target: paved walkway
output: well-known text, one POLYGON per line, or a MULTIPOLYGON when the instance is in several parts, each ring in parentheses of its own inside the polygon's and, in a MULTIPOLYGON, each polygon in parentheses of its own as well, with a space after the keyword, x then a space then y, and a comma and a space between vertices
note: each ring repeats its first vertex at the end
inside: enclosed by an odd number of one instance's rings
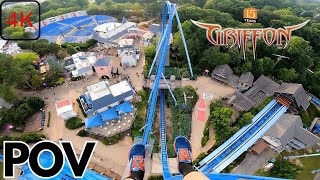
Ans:
POLYGON ((206 103, 204 99, 199 99, 200 102, 198 108, 198 120, 204 122, 202 121, 206 121, 205 115, 206 113, 206 103))
MULTIPOLYGON (((68 81, 64 84, 53 89, 46 89, 40 92, 39 94, 33 91, 27 92, 19 92, 23 96, 31 96, 34 94, 45 99, 46 105, 44 109, 46 113, 51 112, 51 120, 49 129, 47 126, 47 120, 43 132, 46 137, 51 140, 56 141, 60 139, 72 141, 77 153, 81 153, 83 146, 87 140, 94 140, 89 138, 83 138, 76 135, 78 130, 71 131, 65 128, 64 121, 59 117, 57 115, 55 107, 55 101, 63 99, 68 98, 75 104, 74 107, 75 112, 79 114, 81 118, 84 118, 80 109, 76 101, 77 97, 84 92, 84 88, 88 86, 96 83, 100 81, 97 77, 93 75, 88 77, 83 80, 70 82, 68 81)), ((128 160, 127 157, 129 151, 132 145, 132 141, 130 137, 129 137, 115 145, 110 146, 106 146, 99 142, 96 149, 92 159, 92 162, 100 165, 107 169, 118 174, 122 174, 125 168, 125 166, 128 160)), ((138 66, 131 69, 129 71, 119 67, 119 74, 127 74, 130 78, 131 82, 137 91, 142 89, 142 79, 143 77, 140 73, 139 78, 136 72, 142 72, 144 61, 144 54, 143 50, 142 50, 138 66)), ((115 65, 120 63, 120 59, 115 57, 115 65)), ((112 79, 109 81, 113 81, 112 79)))
MULTIPOLYGON (((206 150, 201 147, 201 140, 203 136, 203 132, 205 125, 205 124, 209 117, 210 113, 210 108, 211 100, 208 98, 203 97, 204 92, 205 93, 210 94, 213 96, 213 100, 216 99, 223 97, 229 94, 235 93, 235 89, 231 87, 223 85, 215 81, 208 77, 202 76, 203 77, 198 77, 196 81, 183 81, 182 84, 184 86, 189 85, 195 88, 199 97, 199 99, 195 107, 199 107, 201 101, 202 101, 203 98, 205 102, 205 120, 203 121, 199 121, 198 118, 199 109, 197 108, 194 109, 192 116, 191 138, 190 142, 192 146, 193 153, 193 159, 197 159, 196 158, 200 153, 205 152, 205 151, 206 150)), ((207 146, 211 146, 210 147, 214 144, 215 140, 210 140, 207 146)), ((212 136, 211 137, 214 139, 212 136)))
POLYGON ((242 162, 242 163, 232 170, 231 173, 236 174, 245 174, 252 175, 267 163, 265 162, 270 158, 274 157, 277 154, 272 149, 268 148, 265 150, 261 153, 262 154, 256 155, 251 153, 247 153, 246 157, 242 162))

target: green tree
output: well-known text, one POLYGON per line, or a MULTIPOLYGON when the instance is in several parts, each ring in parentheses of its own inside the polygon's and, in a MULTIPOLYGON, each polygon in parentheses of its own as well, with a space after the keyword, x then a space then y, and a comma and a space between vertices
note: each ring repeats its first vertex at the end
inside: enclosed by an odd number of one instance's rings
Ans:
POLYGON ((300 74, 305 74, 307 70, 307 68, 309 68, 312 63, 312 58, 311 58, 313 51, 312 47, 310 46, 308 41, 306 41, 301 37, 293 36, 289 45, 288 44, 287 52, 292 62, 292 65, 296 71, 297 72, 300 74))
POLYGON ((275 63, 274 62, 274 61, 267 57, 263 57, 265 58, 258 59, 253 61, 253 70, 252 70, 254 75, 258 77, 262 75, 271 75, 273 72, 275 63))
POLYGON ((24 86, 27 82, 28 78, 27 74, 31 73, 27 71, 26 71, 25 63, 29 66, 28 62, 26 62, 21 61, 21 62, 14 60, 14 58, 12 56, 4 54, 0 54, 0 76, 3 80, 3 83, 6 85, 14 86, 19 87, 24 87, 24 86))
POLYGON ((73 54, 77 53, 77 50, 72 46, 68 45, 66 49, 66 50, 69 55, 73 55, 73 54))
POLYGON ((277 71, 277 79, 284 80, 282 81, 289 82, 293 82, 297 79, 298 75, 295 70, 296 69, 290 68, 292 69, 282 68, 278 70, 277 71))
POLYGON ((150 14, 151 16, 155 17, 160 15, 162 11, 162 3, 157 2, 153 2, 153 3, 148 4, 146 9, 146 13, 150 14))
POLYGON ((62 49, 58 51, 57 56, 61 59, 63 59, 67 57, 68 55, 67 51, 63 49, 62 49))
POLYGON ((28 106, 34 110, 34 111, 38 111, 39 110, 44 106, 44 102, 41 98, 33 96, 29 97, 28 97, 26 102, 28 106))
POLYGON ((251 123, 252 120, 254 116, 251 112, 247 112, 245 113, 244 113, 238 121, 239 128, 241 128, 246 125, 250 123, 251 123))
POLYGON ((271 172, 272 177, 284 178, 289 179, 295 179, 297 175, 301 172, 302 168, 288 161, 282 161, 280 160, 275 162, 274 168, 272 168, 270 172, 271 172))
POLYGON ((15 90, 15 89, 10 86, 2 85, 0 85, 0 97, 4 99, 6 101, 11 103, 15 103, 18 99, 17 94, 15 90))
POLYGON ((210 117, 210 121, 211 121, 216 132, 217 144, 221 144, 227 140, 229 138, 240 129, 236 128, 238 127, 231 127, 231 124, 230 119, 233 113, 233 110, 227 107, 218 107, 213 111, 211 112, 210 117))
POLYGON ((30 49, 32 45, 32 42, 30 41, 18 41, 18 46, 22 49, 30 49))
POLYGON ((23 39, 24 37, 24 28, 19 26, 14 27, 12 24, 11 26, 9 26, 3 29, 4 32, 9 38, 14 39, 23 39))
POLYGON ((62 71, 63 68, 61 64, 56 61, 56 60, 51 59, 49 60, 48 61, 48 65, 49 63, 50 70, 58 70, 62 71))
POLYGON ((249 61, 245 63, 242 68, 242 72, 248 72, 252 71, 253 67, 252 63, 253 62, 249 61))
POLYGON ((231 59, 229 54, 220 52, 220 47, 216 46, 212 46, 204 51, 202 58, 200 60, 199 64, 202 69, 211 69, 211 70, 218 65, 227 64, 230 62, 230 58, 231 59))
POLYGON ((56 54, 60 51, 58 50, 62 50, 61 49, 60 45, 54 44, 56 43, 51 43, 49 46, 50 52, 56 54))
POLYGON ((14 56, 15 59, 22 62, 26 62, 30 64, 36 61, 37 61, 38 57, 39 56, 35 53, 31 52, 27 52, 25 53, 21 53, 14 56))
POLYGON ((31 84, 34 88, 38 88, 42 86, 43 82, 42 77, 35 75, 37 76, 33 76, 31 79, 31 84))

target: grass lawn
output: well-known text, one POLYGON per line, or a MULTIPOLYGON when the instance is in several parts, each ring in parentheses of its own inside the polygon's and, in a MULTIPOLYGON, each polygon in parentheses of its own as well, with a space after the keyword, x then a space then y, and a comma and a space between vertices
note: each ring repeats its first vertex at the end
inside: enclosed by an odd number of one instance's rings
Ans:
POLYGON ((1 161, 0 166, 0 180, 1 180, 5 179, 3 177, 3 163, 1 161))
MULTIPOLYGON (((309 157, 303 158, 291 159, 290 162, 291 162, 302 167, 302 171, 301 172, 297 177, 296 179, 299 180, 313 180, 316 174, 311 174, 310 172, 313 170, 319 169, 320 165, 320 156, 317 156, 313 157, 309 157)), ((305 149, 307 150, 303 150, 295 151, 290 153, 286 152, 282 152, 276 159, 278 160, 284 156, 300 155, 307 154, 311 154, 318 153, 314 150, 310 149, 305 149)), ((264 176, 270 176, 270 172, 265 172, 261 169, 255 173, 255 175, 264 176)))

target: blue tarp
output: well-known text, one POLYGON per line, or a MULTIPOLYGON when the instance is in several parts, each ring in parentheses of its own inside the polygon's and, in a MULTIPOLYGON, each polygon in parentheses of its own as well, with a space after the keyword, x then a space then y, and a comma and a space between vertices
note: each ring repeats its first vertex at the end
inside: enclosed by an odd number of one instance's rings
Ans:
POLYGON ((113 107, 105 111, 100 113, 101 118, 103 121, 107 121, 115 119, 118 119, 119 117, 119 116, 116 111, 115 107, 113 107))
POLYGON ((312 98, 312 101, 318 105, 319 107, 320 105, 320 100, 316 98, 312 98))
POLYGON ((320 133, 320 124, 316 124, 314 129, 314 133, 320 133))
POLYGON ((132 112, 134 111, 131 105, 128 101, 127 101, 123 103, 118 105, 115 107, 119 114, 132 112))
MULTIPOLYGON (((58 174, 58 175, 52 178, 47 178, 47 180, 63 180, 61 179, 70 180, 76 180, 73 177, 70 166, 69 165, 66 160, 61 171, 58 174)), ((102 175, 89 169, 86 169, 83 178, 77 178, 77 180, 111 180, 111 178, 102 175)), ((28 163, 27 163, 22 166, 23 172, 24 173, 17 178, 20 180, 42 180, 45 178, 40 178, 36 176, 32 172, 29 168, 28 163)), ((40 154, 39 159, 39 163, 40 163, 42 167, 50 167, 53 163, 54 159, 53 158, 52 153, 51 153, 47 151, 44 151, 40 154)))
POLYGON ((103 125, 104 123, 102 120, 100 115, 98 114, 95 115, 85 119, 84 120, 86 128, 97 127, 103 125))

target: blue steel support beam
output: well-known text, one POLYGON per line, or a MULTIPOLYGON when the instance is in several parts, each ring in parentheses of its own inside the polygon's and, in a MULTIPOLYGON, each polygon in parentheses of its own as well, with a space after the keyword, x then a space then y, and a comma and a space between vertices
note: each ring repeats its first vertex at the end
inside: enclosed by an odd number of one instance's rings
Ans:
POLYGON ((165 77, 162 73, 162 77, 165 82, 172 97, 175 103, 176 106, 177 104, 176 98, 175 98, 173 93, 166 79, 165 78, 165 77))
POLYGON ((162 14, 162 21, 161 28, 160 41, 159 41, 157 49, 156 54, 153 61, 150 69, 148 75, 148 79, 150 76, 152 71, 156 61, 157 61, 159 52, 163 44, 163 42, 166 32, 167 34, 168 27, 166 23, 166 21, 168 9, 171 10, 169 3, 170 4, 169 2, 168 2, 164 4, 162 14))
POLYGON ((181 35, 185 50, 186 56, 188 61, 189 69, 191 77, 195 76, 193 74, 193 73, 191 65, 191 61, 190 60, 187 46, 184 35, 181 25, 178 13, 177 12, 176 8, 174 8, 175 13, 177 22, 179 29, 181 35))
MULTIPOLYGON (((149 105, 147 117, 147 126, 144 132, 143 138, 143 142, 141 142, 145 145, 147 144, 150 132, 151 132, 156 104, 159 86, 161 75, 163 71, 166 58, 167 50, 169 45, 171 29, 172 27, 172 22, 174 14, 174 13, 169 11, 168 13, 169 15, 168 25, 166 34, 164 34, 165 38, 163 46, 161 48, 161 53, 155 81, 154 80, 154 85, 152 89, 151 95, 151 99, 149 105)), ((166 3, 166 6, 171 6, 171 4, 170 3, 166 3)))

